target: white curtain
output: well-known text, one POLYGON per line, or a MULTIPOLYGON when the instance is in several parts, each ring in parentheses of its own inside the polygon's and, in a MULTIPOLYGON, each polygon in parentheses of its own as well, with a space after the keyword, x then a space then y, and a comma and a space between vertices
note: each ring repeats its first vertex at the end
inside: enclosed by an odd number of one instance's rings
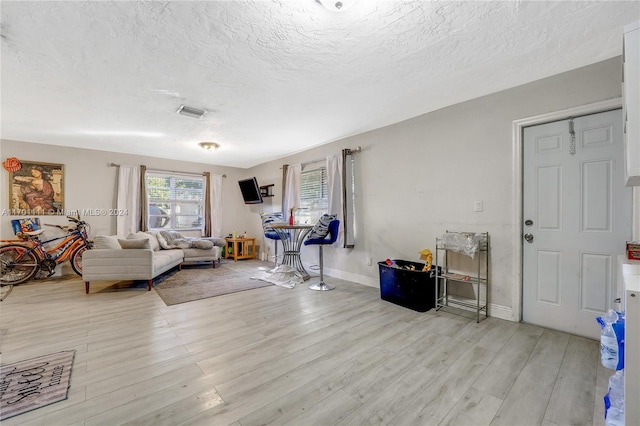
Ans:
POLYGON ((344 223, 342 203, 342 158, 336 155, 326 157, 327 184, 328 198, 328 213, 337 215, 337 219, 340 220, 340 225, 338 238, 335 245, 342 246, 344 242, 344 223))
POLYGON ((116 232, 118 236, 126 237, 128 234, 138 232, 140 181, 140 168, 136 166, 120 165, 118 174, 117 195, 117 207, 118 211, 125 210, 129 213, 125 215, 118 215, 116 221, 116 232))
POLYGON ((301 164, 288 165, 288 167, 285 182, 285 188, 283 196, 283 213, 285 220, 289 221, 289 211, 291 207, 300 207, 300 185, 302 168, 301 164))
POLYGON ((210 179, 211 185, 210 191, 211 197, 211 214, 212 236, 218 237, 222 237, 222 181, 223 177, 220 175, 212 174, 210 179))

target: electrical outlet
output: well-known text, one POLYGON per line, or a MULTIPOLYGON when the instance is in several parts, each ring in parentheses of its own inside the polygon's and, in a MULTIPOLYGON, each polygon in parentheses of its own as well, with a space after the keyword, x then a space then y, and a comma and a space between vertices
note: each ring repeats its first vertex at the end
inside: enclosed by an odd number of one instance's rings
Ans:
POLYGON ((367 257, 367 264, 368 266, 372 266, 372 257, 367 257))

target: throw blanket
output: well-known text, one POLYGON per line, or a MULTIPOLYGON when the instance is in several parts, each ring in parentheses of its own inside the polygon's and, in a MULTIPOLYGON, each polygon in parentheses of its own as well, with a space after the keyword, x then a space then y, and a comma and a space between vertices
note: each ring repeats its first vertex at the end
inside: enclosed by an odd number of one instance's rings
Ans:
POLYGON ((179 232, 173 231, 158 231, 158 241, 162 249, 186 249, 190 248, 207 249, 211 249, 214 245, 211 241, 184 237, 179 232))

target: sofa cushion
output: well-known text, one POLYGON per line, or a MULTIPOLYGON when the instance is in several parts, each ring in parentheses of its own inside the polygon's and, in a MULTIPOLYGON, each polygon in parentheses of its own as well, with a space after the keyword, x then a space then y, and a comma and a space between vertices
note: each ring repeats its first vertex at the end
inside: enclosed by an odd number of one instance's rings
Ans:
POLYGON ((328 228, 331 221, 336 219, 337 215, 324 214, 318 221, 314 226, 307 238, 310 239, 325 238, 328 234, 329 230, 328 228))
POLYGON ((117 239, 122 249, 150 249, 151 247, 148 239, 117 239))
POLYGON ((160 248, 160 246, 156 237, 157 236, 145 232, 139 231, 134 234, 132 233, 127 236, 127 239, 131 240, 134 239, 142 240, 143 239, 147 239, 149 242, 150 248, 155 251, 158 251, 160 248))
POLYGON ((121 247, 116 236, 97 235, 94 239, 94 249, 121 249, 121 247))
POLYGON ((197 248, 184 249, 180 250, 184 253, 184 261, 199 260, 208 260, 219 259, 221 255, 221 250, 219 247, 215 246, 207 250, 203 249, 195 249, 197 248))

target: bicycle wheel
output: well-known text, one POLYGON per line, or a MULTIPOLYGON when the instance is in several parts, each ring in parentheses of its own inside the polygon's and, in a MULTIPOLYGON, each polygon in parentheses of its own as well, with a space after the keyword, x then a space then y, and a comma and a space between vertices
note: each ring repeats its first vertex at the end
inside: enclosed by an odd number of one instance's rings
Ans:
POLYGON ((82 254, 89 249, 86 245, 81 246, 72 253, 70 261, 73 269, 76 274, 82 276, 82 254))
POLYGON ((35 254, 32 252, 26 253, 28 248, 18 245, 7 245, 0 247, 0 271, 1 269, 0 284, 2 285, 19 284, 27 281, 33 277, 39 269, 39 264, 35 254))

